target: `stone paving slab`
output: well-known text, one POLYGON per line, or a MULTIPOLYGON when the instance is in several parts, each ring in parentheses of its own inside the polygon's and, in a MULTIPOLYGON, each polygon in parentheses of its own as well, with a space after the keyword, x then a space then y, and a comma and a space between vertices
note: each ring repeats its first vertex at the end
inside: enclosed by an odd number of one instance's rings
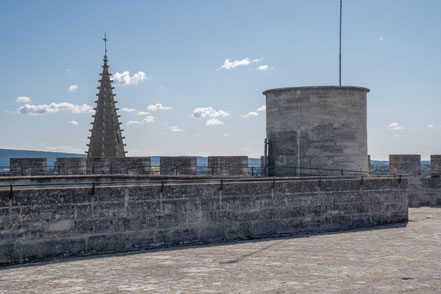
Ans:
POLYGON ((410 220, 407 226, 399 225, 384 226, 380 229, 267 240, 146 252, 122 255, 92 257, 81 259, 73 259, 52 263, 41 263, 25 266, 0 268, 0 293, 216 293, 441 293, 441 208, 414 208, 409 211, 410 220))

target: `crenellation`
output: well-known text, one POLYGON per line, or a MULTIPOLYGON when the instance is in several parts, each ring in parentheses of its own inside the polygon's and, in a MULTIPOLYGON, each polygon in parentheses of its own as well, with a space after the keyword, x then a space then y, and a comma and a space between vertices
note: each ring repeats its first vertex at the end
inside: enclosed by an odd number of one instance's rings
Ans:
POLYGON ((209 175, 220 176, 248 176, 248 156, 208 156, 208 171, 209 175))

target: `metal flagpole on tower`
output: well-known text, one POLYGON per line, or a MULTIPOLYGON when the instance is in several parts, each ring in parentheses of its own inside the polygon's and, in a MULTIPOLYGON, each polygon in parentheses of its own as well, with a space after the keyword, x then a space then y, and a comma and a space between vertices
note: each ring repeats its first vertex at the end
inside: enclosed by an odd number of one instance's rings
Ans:
POLYGON ((342 31, 342 0, 340 0, 340 22, 339 39, 339 86, 341 86, 341 49, 342 31))

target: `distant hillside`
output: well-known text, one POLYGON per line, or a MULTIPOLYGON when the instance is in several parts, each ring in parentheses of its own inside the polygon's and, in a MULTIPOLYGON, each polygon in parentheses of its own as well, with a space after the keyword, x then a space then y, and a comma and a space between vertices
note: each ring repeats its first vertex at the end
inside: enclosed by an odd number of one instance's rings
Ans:
POLYGON ((78 154, 67 153, 57 152, 35 151, 29 150, 20 150, 4 149, 0 149, 0 167, 9 166, 9 160, 12 156, 12 158, 47 158, 47 162, 49 166, 53 165, 57 157, 86 157, 86 155, 78 154))

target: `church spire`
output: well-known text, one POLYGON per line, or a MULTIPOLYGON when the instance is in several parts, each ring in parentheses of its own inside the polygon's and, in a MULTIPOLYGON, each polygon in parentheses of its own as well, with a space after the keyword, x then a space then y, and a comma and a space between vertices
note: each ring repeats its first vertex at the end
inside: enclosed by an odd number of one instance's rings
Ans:
POLYGON ((108 64, 106 43, 108 40, 104 35, 105 51, 103 69, 101 76, 99 89, 98 98, 95 102, 97 105, 93 116, 94 120, 91 124, 93 125, 91 130, 90 142, 88 145, 88 158, 123 158, 125 155, 122 133, 117 113, 116 102, 114 99, 113 88, 110 82, 112 82, 108 64))

